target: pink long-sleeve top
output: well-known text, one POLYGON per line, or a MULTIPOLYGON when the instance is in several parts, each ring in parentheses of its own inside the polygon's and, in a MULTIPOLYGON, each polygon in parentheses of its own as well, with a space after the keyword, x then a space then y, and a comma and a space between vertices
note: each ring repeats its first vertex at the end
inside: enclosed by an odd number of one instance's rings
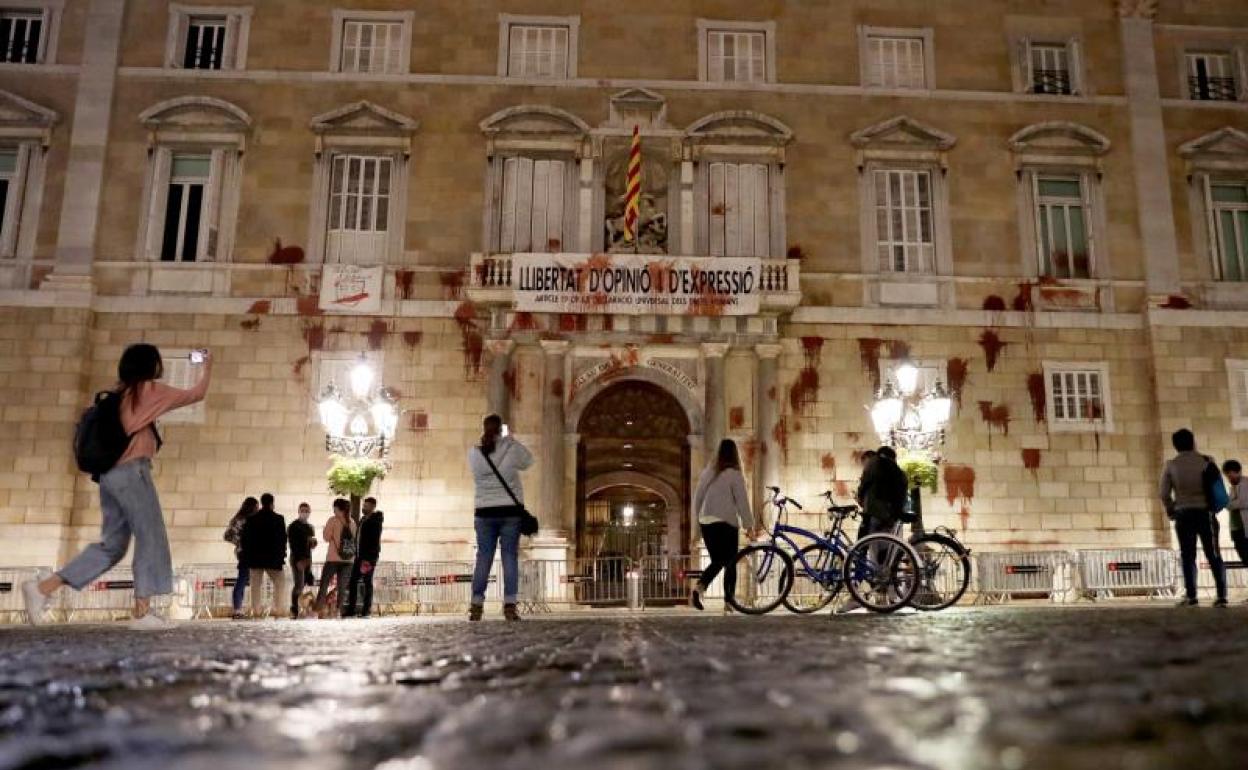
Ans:
POLYGON ((132 438, 128 448, 119 461, 118 465, 140 458, 153 458, 157 449, 155 435, 147 427, 169 411, 198 402, 204 398, 210 379, 209 370, 205 369, 196 385, 188 389, 178 389, 156 381, 146 381, 127 393, 121 405, 121 417, 123 428, 132 438))

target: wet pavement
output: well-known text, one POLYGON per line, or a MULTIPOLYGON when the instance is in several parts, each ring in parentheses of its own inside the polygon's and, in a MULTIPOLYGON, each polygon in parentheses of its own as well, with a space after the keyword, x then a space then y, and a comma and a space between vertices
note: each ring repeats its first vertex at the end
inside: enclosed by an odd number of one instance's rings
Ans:
POLYGON ((1122 769, 1248 767, 1248 609, 993 609, 898 617, 721 617, 654 615, 525 620, 521 625, 404 618, 361 621, 193 623, 169 632, 141 635, 106 626, 0 629, 0 768, 247 769, 267 768, 421 770, 444 768, 790 768, 1122 769))

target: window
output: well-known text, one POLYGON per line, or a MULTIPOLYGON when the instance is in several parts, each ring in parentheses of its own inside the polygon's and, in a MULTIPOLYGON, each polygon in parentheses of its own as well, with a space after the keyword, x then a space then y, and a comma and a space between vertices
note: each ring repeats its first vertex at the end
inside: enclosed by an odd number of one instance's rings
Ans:
POLYGON ((1186 53, 1187 77, 1187 89, 1190 100, 1235 101, 1237 97, 1237 87, 1235 75, 1235 57, 1232 51, 1205 51, 1186 53))
POLYGON ((17 196, 10 193, 11 189, 16 188, 17 164, 17 151, 13 149, 0 149, 0 239, 2 239, 4 231, 16 221, 16 212, 10 210, 15 207, 17 196))
POLYGON ((9 268, 14 258, 25 260, 33 258, 40 210, 43 201, 47 151, 53 126, 60 120, 55 112, 0 89, 0 113, 5 115, 4 137, 0 137, 0 269, 0 288, 27 288, 26 285, 9 285, 5 278, 13 278, 16 272, 9 268))
POLYGON ((934 270, 934 253, 933 216, 930 172, 923 170, 893 169, 878 169, 873 172, 875 196, 877 249, 881 271, 927 273, 934 270))
POLYGON ((1070 95, 1074 92, 1070 54, 1067 44, 1057 44, 1031 43, 1029 54, 1029 74, 1030 92, 1040 94, 1070 95))
MULTIPOLYGON (((190 350, 163 350, 163 373, 162 382, 172 387, 183 389, 191 388, 198 382, 201 372, 201 365, 190 362, 190 350)), ((200 402, 173 410, 162 416, 161 423, 203 423, 205 416, 204 400, 200 402)))
POLYGON ((200 256, 205 194, 210 183, 212 159, 207 155, 180 155, 173 156, 167 193, 164 226, 160 256, 161 261, 173 262, 196 261, 200 256))
POLYGON ((1225 361, 1228 375, 1228 388, 1232 409, 1232 425, 1235 430, 1248 430, 1248 360, 1237 360, 1232 359, 1225 361))
POLYGON ((1112 430, 1107 368, 1104 364, 1066 363, 1049 363, 1044 364, 1047 393, 1047 413, 1050 431, 1107 431, 1112 430))
POLYGON ((1234 182, 1207 180, 1207 206, 1210 213, 1211 236, 1220 278, 1226 281, 1248 281, 1248 182, 1238 181, 1234 182))
POLYGON ((895 89, 925 89, 931 87, 932 51, 932 35, 930 30, 883 30, 862 28, 860 32, 861 64, 863 85, 869 87, 895 89))
POLYGON ((333 156, 329 208, 329 227, 325 261, 361 264, 376 264, 385 260, 391 192, 392 157, 384 156, 341 154, 333 156))
POLYGON ((334 37, 330 70, 336 72, 374 74, 399 74, 408 72, 410 64, 411 30, 414 13, 404 13, 354 11, 348 12, 339 10, 334 13, 334 37))
POLYGON ((499 215, 499 252, 562 252, 565 240, 564 223, 565 205, 570 162, 557 159, 534 159, 522 157, 508 157, 503 162, 502 196, 499 215))
POLYGON ((714 21, 698 19, 699 45, 699 79, 704 81, 753 83, 774 82, 774 23, 736 22, 714 21))
POLYGON ((709 254, 716 256, 768 257, 771 253, 769 168, 767 164, 712 162, 708 169, 708 183, 709 254))
POLYGON ((1091 278, 1090 239, 1086 213, 1087 206, 1082 179, 1077 176, 1053 176, 1034 173, 1033 178, 1038 253, 1040 261, 1040 275, 1055 278, 1091 278))
POLYGON ((507 77, 550 79, 563 79, 576 77, 576 57, 579 17, 552 17, 510 16, 500 15, 500 51, 499 74, 507 77))
POLYGON ((171 8, 170 28, 166 64, 170 67, 197 70, 233 70, 245 68, 251 8, 238 6, 185 6, 174 4, 171 8))
POLYGON ((27 64, 41 64, 52 63, 55 58, 55 49, 60 16, 63 9, 63 0, 0 0, 0 63, 27 64))

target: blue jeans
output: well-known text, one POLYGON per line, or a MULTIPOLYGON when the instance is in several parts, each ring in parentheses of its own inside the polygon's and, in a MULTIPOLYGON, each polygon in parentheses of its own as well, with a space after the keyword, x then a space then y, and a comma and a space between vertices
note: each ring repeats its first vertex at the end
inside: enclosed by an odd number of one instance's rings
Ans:
POLYGON ((516 604, 518 593, 518 555, 521 532, 521 516, 497 517, 477 516, 475 520, 477 547, 476 563, 472 583, 472 604, 483 604, 497 545, 501 539, 502 551, 501 556, 504 586, 504 603, 516 604))
POLYGON ((124 559, 132 536, 136 542, 133 562, 134 596, 138 599, 173 593, 173 573, 170 549, 160 504, 151 476, 151 462, 147 459, 138 459, 113 468, 100 477, 99 486, 102 517, 100 542, 90 545, 58 572, 61 579, 79 591, 124 559))
POLYGON ((240 559, 237 566, 237 577, 232 592, 232 606, 234 613, 241 612, 246 590, 249 584, 250 576, 250 570, 244 566, 240 559))

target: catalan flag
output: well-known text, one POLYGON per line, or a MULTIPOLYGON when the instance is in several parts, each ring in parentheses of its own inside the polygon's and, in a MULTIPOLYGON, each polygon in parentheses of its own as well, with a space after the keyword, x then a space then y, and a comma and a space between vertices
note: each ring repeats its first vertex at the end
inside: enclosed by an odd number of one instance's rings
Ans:
POLYGON ((639 127, 635 125, 633 131, 631 145, 628 159, 626 179, 626 194, 624 218, 625 240, 630 243, 636 243, 639 215, 641 180, 641 144, 639 132, 639 127))

